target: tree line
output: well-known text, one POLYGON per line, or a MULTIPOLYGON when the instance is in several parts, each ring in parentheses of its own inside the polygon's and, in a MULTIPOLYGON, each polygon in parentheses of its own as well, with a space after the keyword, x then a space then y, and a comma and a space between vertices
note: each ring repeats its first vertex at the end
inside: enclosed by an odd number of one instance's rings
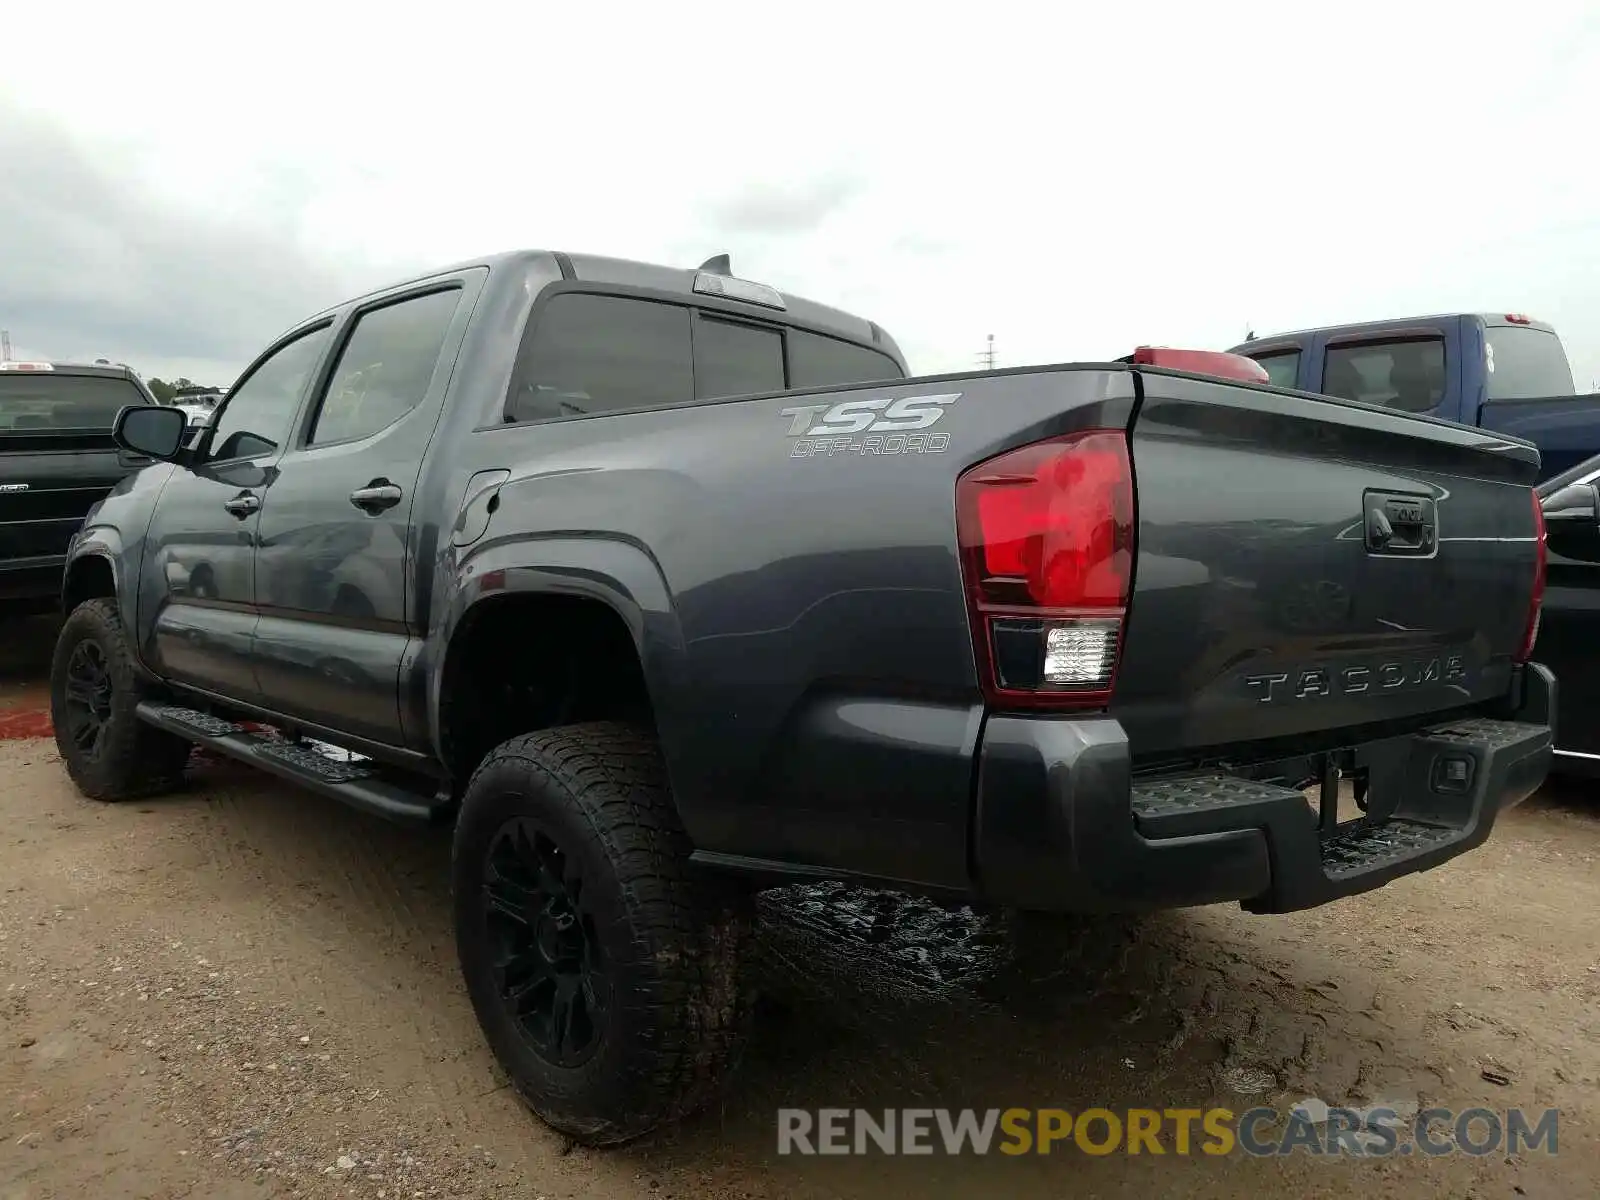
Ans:
POLYGON ((157 377, 147 378, 146 383, 154 397, 162 404, 170 404, 180 392, 214 392, 221 389, 210 387, 204 387, 185 377, 180 376, 170 382, 157 377))

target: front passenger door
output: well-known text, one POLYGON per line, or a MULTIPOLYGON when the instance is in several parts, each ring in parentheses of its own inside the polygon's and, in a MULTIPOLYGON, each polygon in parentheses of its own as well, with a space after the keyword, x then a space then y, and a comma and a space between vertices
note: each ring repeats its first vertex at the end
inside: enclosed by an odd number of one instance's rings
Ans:
POLYGON ((196 445, 194 462, 175 469, 162 491, 150 524, 139 589, 138 616, 146 660, 162 677, 225 697, 254 700, 258 691, 253 658, 257 610, 255 558, 260 517, 274 480, 275 462, 303 396, 326 349, 331 325, 327 322, 291 335, 261 358, 240 381, 196 445))

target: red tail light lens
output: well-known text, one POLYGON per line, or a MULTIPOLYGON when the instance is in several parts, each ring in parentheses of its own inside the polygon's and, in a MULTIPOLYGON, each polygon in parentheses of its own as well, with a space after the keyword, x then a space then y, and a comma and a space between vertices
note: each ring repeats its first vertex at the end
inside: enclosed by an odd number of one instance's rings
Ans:
POLYGON ((1133 481, 1125 434, 1119 430, 1094 430, 1022 447, 969 469, 956 484, 958 529, 975 642, 986 694, 992 703, 1005 706, 1075 708, 1104 706, 1111 694, 1130 588, 1133 550, 1133 481))
POLYGON ((1545 521, 1539 495, 1535 492, 1532 497, 1536 544, 1536 557, 1535 572, 1528 616, 1520 650, 1514 661, 1526 662, 1531 658, 1538 635, 1543 596, 1545 591, 1547 550, 1545 521))

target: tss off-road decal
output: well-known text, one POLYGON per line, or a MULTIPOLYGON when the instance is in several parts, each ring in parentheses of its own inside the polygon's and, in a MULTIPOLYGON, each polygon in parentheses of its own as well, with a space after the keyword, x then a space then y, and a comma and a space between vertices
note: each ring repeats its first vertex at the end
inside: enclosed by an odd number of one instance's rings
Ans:
POLYGON ((950 446, 949 434, 925 432, 940 420, 948 406, 960 398, 961 393, 905 397, 848 400, 837 403, 793 406, 779 410, 782 416, 790 418, 791 457, 832 456, 836 454, 884 455, 914 453, 942 453, 950 446))

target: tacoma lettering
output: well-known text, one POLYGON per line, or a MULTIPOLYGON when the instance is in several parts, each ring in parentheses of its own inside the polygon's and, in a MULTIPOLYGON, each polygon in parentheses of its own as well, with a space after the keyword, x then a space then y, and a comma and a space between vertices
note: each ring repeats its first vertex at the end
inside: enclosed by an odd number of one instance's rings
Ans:
POLYGON ((1353 666, 1334 671, 1321 667, 1306 669, 1293 673, 1277 672, 1243 676, 1244 687, 1260 703, 1310 699, 1319 697, 1360 695, 1371 690, 1376 675, 1378 689, 1386 691, 1465 679, 1466 671, 1461 655, 1405 662, 1386 662, 1375 667, 1353 666))

